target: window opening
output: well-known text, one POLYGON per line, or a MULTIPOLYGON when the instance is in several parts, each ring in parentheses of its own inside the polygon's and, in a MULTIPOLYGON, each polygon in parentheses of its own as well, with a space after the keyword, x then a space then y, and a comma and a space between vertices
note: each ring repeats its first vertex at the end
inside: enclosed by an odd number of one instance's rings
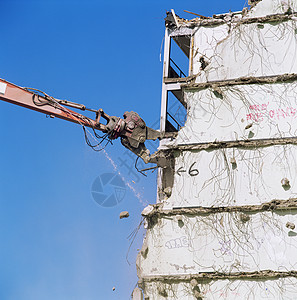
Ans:
POLYGON ((181 127, 183 127, 185 123, 187 115, 187 111, 185 106, 181 103, 179 99, 181 99, 182 95, 182 91, 180 90, 171 90, 173 91, 168 91, 167 96, 167 104, 166 125, 166 131, 169 132, 175 131, 179 131, 181 127))
POLYGON ((168 77, 171 78, 178 78, 187 77, 188 75, 189 64, 190 42, 190 36, 177 36, 171 38, 170 49, 170 57, 169 72, 168 77))

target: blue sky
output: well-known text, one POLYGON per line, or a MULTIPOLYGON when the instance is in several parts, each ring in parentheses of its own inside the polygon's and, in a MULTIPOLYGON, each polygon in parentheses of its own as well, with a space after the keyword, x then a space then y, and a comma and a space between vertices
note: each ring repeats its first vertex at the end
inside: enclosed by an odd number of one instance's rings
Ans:
MULTIPOLYGON (((141 195, 138 199, 128 186, 123 201, 113 208, 103 208, 92 199, 91 188, 95 178, 105 173, 115 173, 114 168, 103 153, 96 153, 85 144, 82 129, 77 125, 56 119, 48 119, 44 115, 0 101, 0 133, 1 145, 0 154, 0 299, 10 300, 71 299, 128 299, 137 281, 135 262, 137 251, 141 246, 144 231, 140 230, 129 252, 130 241, 127 237, 138 228, 145 203, 156 203, 156 173, 151 174, 146 178, 134 171, 134 161, 118 140, 106 149, 108 156, 114 161, 125 180, 141 195), (119 213, 127 209, 131 216, 127 219, 119 220, 119 213)), ((162 66, 160 59, 160 50, 164 32, 164 19, 166 11, 174 8, 177 14, 186 18, 193 18, 182 10, 187 10, 208 16, 217 13, 242 10, 245 0, 213 1, 114 1, 109 3, 101 1, 25 1, 1 0, 1 34, 0 77, 19 85, 38 88, 55 97, 81 103, 95 109, 102 108, 110 115, 121 116, 127 110, 137 111, 149 126, 159 119, 160 109, 162 66)))

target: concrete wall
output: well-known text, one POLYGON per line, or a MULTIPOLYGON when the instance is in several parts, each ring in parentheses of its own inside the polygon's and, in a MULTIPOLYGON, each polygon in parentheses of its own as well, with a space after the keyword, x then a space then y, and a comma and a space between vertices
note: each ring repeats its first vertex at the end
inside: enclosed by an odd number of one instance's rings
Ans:
POLYGON ((176 144, 185 144, 200 143, 218 141, 228 141, 248 139, 259 139, 288 137, 295 136, 297 131, 297 101, 296 92, 297 82, 290 83, 259 84, 247 84, 228 86, 217 86, 201 90, 185 90, 185 100, 188 105, 187 120, 185 126, 179 132, 176 144))
POLYGON ((202 215, 165 215, 156 219, 147 234, 147 256, 141 256, 141 267, 139 271, 140 277, 144 277, 164 275, 174 275, 197 274, 203 272, 220 272, 228 274, 236 272, 253 272, 261 270, 284 271, 297 269, 297 230, 286 227, 287 223, 297 224, 297 210, 289 212, 276 211, 272 212, 250 213, 235 212, 229 213, 214 213, 202 215))
POLYGON ((197 27, 194 37, 193 62, 193 73, 198 75, 196 82, 200 82, 231 79, 245 76, 265 76, 297 72, 296 48, 297 28, 296 23, 297 17, 294 15, 287 15, 285 19, 276 15, 270 22, 264 22, 266 15, 284 13, 283 7, 291 7, 291 11, 297 11, 297 1, 266 0, 262 0, 246 15, 226 15, 225 20, 227 25, 216 25, 204 27, 197 27), (201 64, 199 61, 202 55, 209 64, 204 70, 200 70, 201 64), (255 18, 259 17, 259 22, 248 23, 247 19, 255 18), (290 6, 287 5, 281 6, 279 2, 290 3, 290 6))
POLYGON ((205 151, 205 150, 180 151, 176 153, 175 165, 174 182, 171 196, 164 202, 166 208, 179 207, 194 207, 198 206, 211 207, 253 205, 257 205, 265 203, 275 199, 288 199, 297 197, 297 180, 296 176, 297 164, 297 145, 279 145, 262 148, 250 149, 231 148, 205 151), (284 179, 289 179, 289 185, 284 185, 284 179))
POLYGON ((208 299, 212 300, 223 299, 251 299, 249 300, 258 299, 274 300, 278 299, 285 300, 291 300, 296 298, 296 291, 289 288, 297 284, 296 278, 292 278, 275 279, 277 280, 257 281, 247 280, 243 281, 235 280, 230 280, 210 281, 206 280, 195 287, 188 283, 172 284, 161 282, 149 282, 145 284, 147 295, 150 300, 175 299, 192 300, 199 299, 208 299), (165 290, 168 296, 164 292, 165 290))
POLYGON ((281 14, 285 13, 289 11, 296 12, 297 10, 297 4, 296 0, 261 0, 256 6, 252 7, 248 15, 250 17, 259 17, 274 14, 281 14))
MULTIPOLYGON (((191 22, 191 29, 193 33, 190 63, 192 67, 192 77, 183 81, 184 100, 187 104, 187 122, 179 132, 176 141, 162 142, 162 149, 173 154, 172 165, 163 171, 159 187, 163 202, 147 207, 143 213, 147 228, 147 234, 137 262, 139 285, 143 290, 145 299, 295 299, 297 292, 297 209, 297 119, 297 23, 297 15, 290 13, 297 10, 297 1, 271 0, 262 0, 248 12, 244 10, 242 14, 227 14, 218 19, 198 20, 191 22)), ((177 20, 184 27, 190 26, 188 21, 177 20)))

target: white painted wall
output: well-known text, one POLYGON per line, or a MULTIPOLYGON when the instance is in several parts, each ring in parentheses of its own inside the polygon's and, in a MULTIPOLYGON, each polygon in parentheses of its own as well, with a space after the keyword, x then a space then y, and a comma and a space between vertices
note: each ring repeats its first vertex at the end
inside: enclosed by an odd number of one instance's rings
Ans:
POLYGON ((141 263, 140 276, 175 275, 196 274, 200 272, 223 272, 227 273, 242 272, 250 272, 264 270, 285 271, 297 269, 297 231, 286 228, 287 221, 297 225, 296 209, 294 212, 265 212, 249 214, 250 220, 246 222, 241 221, 240 213, 219 213, 201 216, 182 216, 183 226, 178 221, 178 217, 174 216, 159 219, 158 223, 147 232, 146 240, 148 247, 148 254, 146 258, 139 256, 141 263))
POLYGON ((165 201, 166 208, 179 207, 193 207, 197 206, 210 207, 257 205, 276 199, 288 199, 297 197, 297 179, 296 175, 297 165, 297 146, 293 145, 288 145, 284 146, 274 146, 247 150, 235 148, 223 149, 208 151, 182 151, 176 158, 175 165, 174 183, 171 197, 165 201), (286 178, 290 181, 290 187, 283 187, 281 181, 286 178), (235 160, 236 164, 230 163, 235 160))
POLYGON ((185 99, 188 104, 187 120, 184 127, 179 132, 178 137, 174 143, 179 144, 203 143, 217 141, 228 141, 250 139, 275 138, 288 137, 296 136, 297 132, 297 82, 292 83, 265 84, 261 85, 241 85, 226 87, 220 87, 222 98, 217 96, 212 88, 206 89, 199 91, 185 91, 185 99), (253 124, 251 128, 245 129, 247 125, 253 124))
POLYGON ((226 25, 198 29, 195 34, 195 46, 194 53, 200 53, 193 57, 193 68, 198 76, 196 82, 200 82, 231 79, 247 76, 266 76, 278 74, 293 73, 297 73, 296 45, 297 33, 296 17, 292 17, 293 19, 286 22, 273 23, 231 24, 232 29, 228 35, 226 30, 230 28, 226 25), (200 70, 200 64, 199 59, 202 54, 209 60, 209 64, 205 70, 200 70))
POLYGON ((228 36, 229 27, 226 23, 226 25, 211 27, 198 27, 195 32, 194 37, 193 61, 193 74, 198 74, 200 71, 201 64, 199 60, 202 55, 209 63, 215 54, 217 45, 221 41, 228 36))
POLYGON ((289 7, 293 13, 297 11, 297 1, 295 0, 261 0, 256 6, 252 8, 247 16, 250 17, 260 17, 273 14, 282 14, 288 12, 289 7))

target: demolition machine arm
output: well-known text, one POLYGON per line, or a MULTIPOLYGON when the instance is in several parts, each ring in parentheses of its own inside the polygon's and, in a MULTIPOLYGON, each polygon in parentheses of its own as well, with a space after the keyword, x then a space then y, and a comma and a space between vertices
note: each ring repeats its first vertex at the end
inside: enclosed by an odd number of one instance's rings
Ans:
POLYGON ((82 125, 84 129, 87 127, 100 131, 104 133, 103 139, 113 140, 120 137, 122 144, 142 159, 146 163, 155 163, 162 167, 162 162, 154 155, 150 155, 149 151, 144 144, 146 140, 153 140, 165 138, 173 138, 177 134, 172 132, 166 133, 162 133, 147 127, 145 123, 136 112, 124 112, 123 119, 115 116, 110 116, 101 109, 96 110, 87 108, 86 106, 65 100, 60 100, 52 97, 39 90, 31 88, 24 88, 11 83, 0 78, 0 100, 2 100, 16 105, 25 107, 45 114, 51 117, 56 117, 82 125), (94 119, 93 119, 71 110, 68 107, 85 111, 90 111, 96 114, 94 119), (105 124, 99 122, 103 119, 105 120, 105 124))

